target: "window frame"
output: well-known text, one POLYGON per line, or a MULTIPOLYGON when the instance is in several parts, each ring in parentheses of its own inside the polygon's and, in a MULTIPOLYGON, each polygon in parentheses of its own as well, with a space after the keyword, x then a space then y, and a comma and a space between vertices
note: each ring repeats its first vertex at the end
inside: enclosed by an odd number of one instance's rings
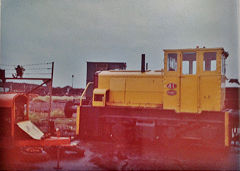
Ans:
POLYGON ((217 70, 217 66, 218 68, 217 63, 217 54, 218 56, 217 51, 205 51, 207 52, 203 52, 202 65, 202 71, 205 72, 216 72, 217 70), (210 60, 210 70, 206 70, 205 54, 205 53, 215 53, 215 60, 210 60), (212 61, 215 61, 215 70, 211 70, 212 68, 212 61))
POLYGON ((181 63, 180 65, 181 57, 181 51, 175 50, 164 50, 164 74, 166 75, 170 75, 174 76, 182 74, 180 72, 181 63), (167 68, 168 62, 168 54, 170 54, 173 53, 177 54, 177 70, 175 71, 168 71, 168 66, 167 68))
MULTIPOLYGON (((178 57, 178 53, 170 52, 171 53, 167 53, 167 71, 170 72, 177 72, 178 70, 178 61, 179 61, 178 57), (169 54, 174 55, 172 54, 176 55, 176 59, 175 63, 176 67, 172 69, 174 69, 175 70, 170 70, 170 61, 169 54)), ((174 59, 173 57, 172 59, 174 59)))
POLYGON ((198 60, 197 55, 198 55, 196 51, 186 51, 184 52, 183 50, 182 54, 181 65, 181 74, 184 75, 197 75, 198 71, 198 60), (184 60, 183 57, 184 59, 184 54, 195 54, 195 60, 192 61, 192 69, 190 73, 190 60, 184 60), (183 73, 183 62, 186 61, 188 62, 188 73, 183 73), (195 67, 195 73, 194 70, 194 65, 195 67), (195 61, 195 66, 194 64, 195 61))

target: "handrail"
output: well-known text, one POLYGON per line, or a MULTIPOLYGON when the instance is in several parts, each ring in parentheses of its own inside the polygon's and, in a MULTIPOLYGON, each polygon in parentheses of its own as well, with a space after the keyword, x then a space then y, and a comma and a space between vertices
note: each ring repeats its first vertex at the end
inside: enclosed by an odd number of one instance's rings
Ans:
POLYGON ((83 92, 81 96, 80 97, 80 106, 82 106, 82 100, 85 95, 87 90, 92 83, 93 85, 93 82, 89 82, 83 92))
POLYGON ((87 90, 92 83, 93 85, 93 82, 89 82, 83 92, 81 96, 80 97, 80 104, 77 108, 76 124, 76 135, 79 135, 79 131, 80 121, 80 108, 82 105, 82 100, 85 95, 87 90))

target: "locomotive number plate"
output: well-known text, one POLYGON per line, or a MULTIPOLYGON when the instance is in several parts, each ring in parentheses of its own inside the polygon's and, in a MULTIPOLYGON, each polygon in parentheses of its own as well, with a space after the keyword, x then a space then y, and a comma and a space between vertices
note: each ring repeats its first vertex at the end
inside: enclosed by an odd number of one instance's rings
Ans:
POLYGON ((167 88, 172 89, 174 89, 178 86, 174 83, 169 83, 168 85, 167 83, 167 88))
POLYGON ((177 94, 178 93, 174 90, 169 90, 168 89, 167 94, 173 96, 177 94))

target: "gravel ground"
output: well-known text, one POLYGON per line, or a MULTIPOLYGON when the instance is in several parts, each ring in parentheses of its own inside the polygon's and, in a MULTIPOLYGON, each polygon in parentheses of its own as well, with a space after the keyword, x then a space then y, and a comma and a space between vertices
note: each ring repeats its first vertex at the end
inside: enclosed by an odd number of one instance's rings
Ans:
MULTIPOLYGON (((192 147, 187 149, 181 149, 177 147, 164 147, 157 145, 144 144, 140 146, 98 142, 92 142, 74 141, 78 145, 73 149, 78 149, 79 153, 69 150, 64 149, 60 156, 60 164, 61 170, 239 170, 240 168, 239 161, 240 157, 239 149, 233 149, 226 153, 220 151, 216 151, 212 149, 205 149, 196 147, 192 147)), ((28 154, 26 153, 17 155, 17 157, 8 164, 8 170, 56 170, 57 163, 56 154, 56 150, 49 154, 45 152, 37 154, 28 154)))

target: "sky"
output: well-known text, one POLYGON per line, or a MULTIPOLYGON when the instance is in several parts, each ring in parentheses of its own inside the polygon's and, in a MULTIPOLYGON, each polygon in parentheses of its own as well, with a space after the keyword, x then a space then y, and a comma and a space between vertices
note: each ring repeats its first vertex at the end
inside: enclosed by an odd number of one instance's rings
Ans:
POLYGON ((239 22, 238 24, 239 16, 238 12, 239 2, 236 0, 120 0, 50 0, 2 0, 1 5, 1 49, 0 64, 17 65, 36 64, 50 62, 54 61, 54 76, 53 85, 62 87, 72 84, 72 75, 74 75, 74 87, 84 88, 86 83, 86 62, 126 62, 129 70, 140 69, 141 57, 142 52, 146 54, 146 62, 148 62, 149 69, 155 70, 163 68, 163 49, 195 48, 196 46, 213 48, 216 47, 222 47, 231 54, 227 60, 227 78, 234 78, 240 77, 238 68, 239 64, 239 22))

